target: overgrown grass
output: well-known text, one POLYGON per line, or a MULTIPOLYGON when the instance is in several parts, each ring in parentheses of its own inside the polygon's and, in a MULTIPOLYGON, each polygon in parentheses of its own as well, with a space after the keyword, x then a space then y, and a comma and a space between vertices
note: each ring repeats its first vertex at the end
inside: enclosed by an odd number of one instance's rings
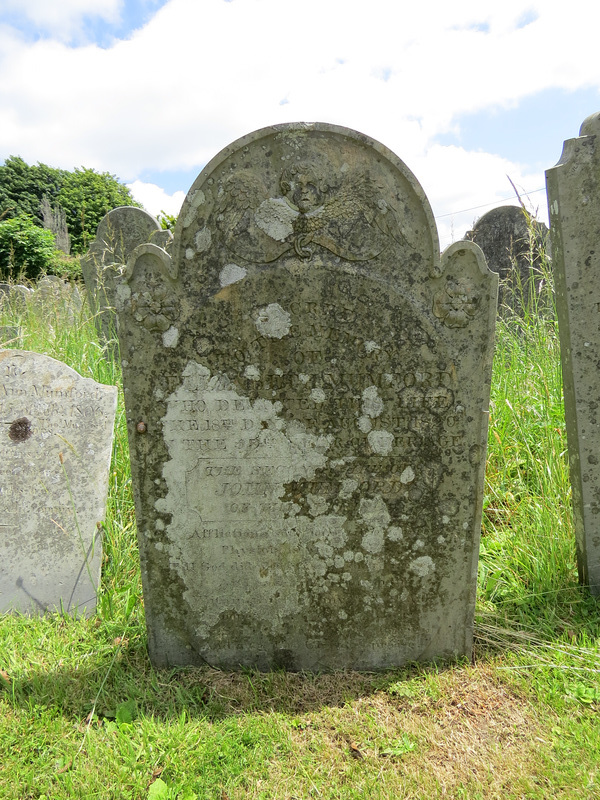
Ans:
MULTIPOLYGON (((474 657, 471 663, 414 665, 381 674, 337 673, 330 675, 243 672, 231 674, 209 669, 154 670, 148 660, 122 398, 119 403, 105 532, 103 572, 97 614, 87 621, 64 617, 28 618, 6 615, 0 621, 0 798, 89 798, 143 800, 154 798, 229 800, 248 798, 469 798, 594 798, 600 796, 600 670, 598 605, 578 586, 571 514, 557 329, 552 309, 551 281, 546 280, 543 298, 534 294, 523 316, 505 315, 498 324, 490 416, 490 431, 474 657)), ((97 340, 95 327, 86 310, 66 322, 57 308, 0 311, 0 325, 22 326, 21 337, 7 343, 55 356, 99 382, 120 384, 119 366, 97 340)))

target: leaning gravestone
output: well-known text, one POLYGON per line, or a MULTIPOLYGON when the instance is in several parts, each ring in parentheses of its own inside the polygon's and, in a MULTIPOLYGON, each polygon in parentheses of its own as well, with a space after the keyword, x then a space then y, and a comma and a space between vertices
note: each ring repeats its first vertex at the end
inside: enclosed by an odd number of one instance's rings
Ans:
POLYGON ((176 228, 173 259, 151 243, 135 249, 118 292, 119 328, 150 653, 155 665, 210 664, 225 668, 368 669, 471 652, 497 279, 487 270, 480 248, 469 242, 456 243, 440 258, 432 211, 417 180, 403 163, 382 145, 354 131, 325 124, 289 124, 257 131, 227 147, 204 169, 187 195, 176 228))
POLYGON ((0 402, 2 479, 0 486, 0 613, 11 610, 34 614, 63 609, 73 614, 90 613, 95 609, 102 553, 100 524, 104 518, 117 392, 115 387, 102 385, 81 376, 61 362, 40 354, 17 350, 2 350, 0 354, 0 402))
POLYGON ((499 298, 498 307, 500 314, 508 308, 518 312, 524 307, 541 311, 544 306, 543 282, 545 278, 540 268, 542 253, 548 252, 548 231, 545 225, 536 220, 522 208, 514 206, 504 206, 490 210, 478 220, 472 229, 465 234, 465 239, 473 241, 483 250, 489 268, 500 275, 499 298))
POLYGON ((107 342, 116 338, 115 321, 115 283, 116 277, 127 262, 131 253, 139 244, 150 241, 153 235, 160 236, 164 234, 158 221, 147 212, 140 208, 126 206, 113 209, 104 216, 98 227, 95 238, 82 262, 82 268, 89 305, 95 318, 98 334, 103 341, 107 342))
POLYGON ((546 172, 551 229, 557 312, 560 335, 564 398, 579 577, 582 584, 589 585, 592 595, 600 595, 600 384, 598 373, 600 346, 600 112, 587 118, 582 124, 579 137, 565 142, 561 158, 557 165, 546 172))

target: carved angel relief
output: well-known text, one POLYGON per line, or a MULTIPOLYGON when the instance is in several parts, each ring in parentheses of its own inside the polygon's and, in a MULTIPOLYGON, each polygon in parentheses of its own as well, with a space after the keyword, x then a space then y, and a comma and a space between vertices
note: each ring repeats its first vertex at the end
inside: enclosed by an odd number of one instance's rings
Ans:
POLYGON ((309 260, 319 246, 343 259, 351 261, 368 261, 378 256, 394 242, 406 246, 407 242, 400 232, 395 214, 384 198, 384 189, 365 173, 345 174, 337 186, 315 164, 301 162, 285 168, 280 175, 280 196, 272 197, 258 178, 248 171, 230 175, 223 188, 223 196, 217 213, 217 225, 224 236, 226 245, 237 257, 254 262, 271 263, 287 253, 294 254, 300 259, 309 260))

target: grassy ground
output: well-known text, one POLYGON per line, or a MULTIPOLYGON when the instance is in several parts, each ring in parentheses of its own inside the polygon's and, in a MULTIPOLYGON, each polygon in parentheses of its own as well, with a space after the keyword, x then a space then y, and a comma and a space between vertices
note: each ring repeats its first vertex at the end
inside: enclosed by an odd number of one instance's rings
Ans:
MULTIPOLYGON (((0 618, 0 798, 61 800, 65 798, 216 800, 318 798, 483 798, 600 798, 600 609, 577 584, 567 467, 557 328, 551 310, 543 315, 533 311, 523 318, 508 316, 499 323, 492 390, 490 436, 474 657, 472 661, 441 665, 415 665, 382 674, 337 673, 330 675, 244 672, 236 675, 208 669, 154 670, 148 661, 122 400, 118 414, 104 547, 103 576, 97 615, 87 621, 58 616, 26 619, 8 615, 0 618)), ((86 310, 69 323, 53 308, 22 311, 1 311, 0 324, 20 322, 24 340, 7 343, 51 355, 101 382, 120 384, 118 368, 100 347, 86 310)))

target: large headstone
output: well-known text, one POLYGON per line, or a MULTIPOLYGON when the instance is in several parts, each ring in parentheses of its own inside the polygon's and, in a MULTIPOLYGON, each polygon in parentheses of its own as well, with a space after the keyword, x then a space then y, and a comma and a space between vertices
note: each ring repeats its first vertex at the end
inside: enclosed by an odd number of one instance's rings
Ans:
POLYGON ((589 585, 593 595, 600 595, 600 383, 599 373, 600 353, 600 112, 586 119, 581 127, 580 137, 565 141, 561 158, 557 165, 546 172, 550 216, 557 313, 559 323, 566 422, 579 577, 582 584, 589 585))
POLYGON ((471 652, 497 280, 486 268, 480 248, 469 242, 457 242, 440 258, 432 211, 416 178, 396 156, 380 144, 356 132, 325 124, 290 124, 255 132, 227 147, 202 172, 187 195, 176 228, 173 259, 155 245, 142 245, 134 251, 118 293, 119 328, 150 653, 156 665, 193 664, 299 669, 376 668, 471 652))
POLYGON ((102 552, 100 525, 104 518, 111 454, 117 392, 115 387, 102 385, 81 376, 63 363, 43 355, 19 350, 1 350, 0 355, 0 456, 2 464, 0 487, 0 613, 11 610, 34 614, 63 609, 74 614, 94 612, 102 552))
POLYGON ((500 275, 499 298, 498 308, 500 313, 509 308, 518 313, 524 306, 542 310, 547 293, 543 292, 543 285, 546 277, 540 268, 542 253, 549 252, 548 231, 545 225, 539 222, 521 207, 511 206, 504 206, 493 209, 482 216, 470 231, 465 234, 465 238, 478 244, 485 255, 488 267, 500 275), (533 305, 534 293, 536 297, 533 305))
POLYGON ((147 212, 141 208, 124 206, 112 210, 106 214, 99 224, 95 238, 81 263, 90 308, 95 317, 97 330, 101 339, 107 342, 116 338, 115 310, 115 278, 124 267, 136 246, 151 241, 153 236, 163 237, 158 242, 164 247, 165 235, 171 233, 162 231, 159 222, 147 212))

